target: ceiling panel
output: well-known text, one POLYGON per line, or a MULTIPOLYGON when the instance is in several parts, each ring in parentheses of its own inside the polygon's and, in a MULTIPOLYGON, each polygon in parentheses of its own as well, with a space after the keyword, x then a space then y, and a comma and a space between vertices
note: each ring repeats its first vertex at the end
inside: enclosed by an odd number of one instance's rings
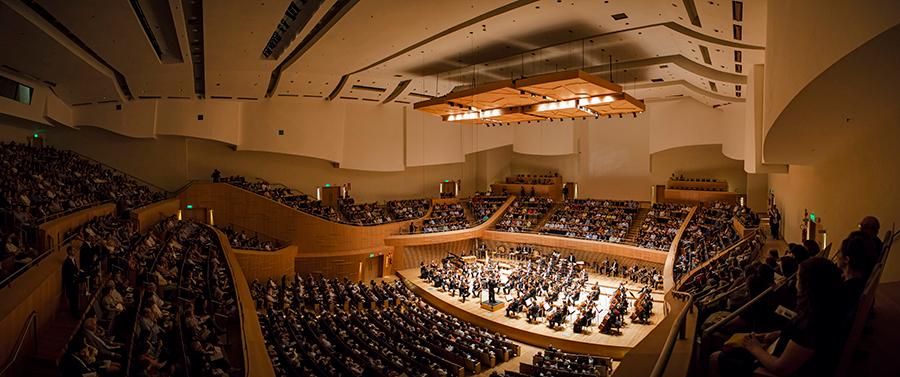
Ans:
POLYGON ((270 1, 239 1, 217 2, 203 8, 204 40, 206 67, 206 89, 207 97, 218 96, 264 98, 272 72, 279 61, 260 59, 261 54, 288 7, 290 0, 270 1))
POLYGON ((67 105, 119 99, 114 79, 106 76, 77 56, 42 30, 5 5, 0 4, 0 52, 0 63, 53 86, 53 90, 67 105))
POLYGON ((176 24, 180 23, 181 32, 178 36, 182 42, 182 52, 185 63, 162 64, 149 41, 134 11, 128 1, 112 0, 91 0, 91 6, 85 6, 81 1, 61 0, 37 0, 37 2, 97 54, 125 77, 132 94, 136 97, 146 96, 175 97, 193 97, 193 74, 189 56, 185 50, 184 19, 179 6, 174 12, 176 24))

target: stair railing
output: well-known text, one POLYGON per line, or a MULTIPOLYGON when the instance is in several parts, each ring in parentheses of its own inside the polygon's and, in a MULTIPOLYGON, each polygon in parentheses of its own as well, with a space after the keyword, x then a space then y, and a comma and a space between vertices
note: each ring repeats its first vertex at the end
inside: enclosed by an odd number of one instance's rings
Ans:
POLYGON ((19 335, 14 352, 2 370, 0 370, 0 377, 4 375, 16 361, 26 336, 26 331, 30 325, 33 327, 34 340, 35 346, 35 353, 38 353, 38 341, 36 323, 36 317, 37 313, 36 311, 32 311, 28 318, 19 335))

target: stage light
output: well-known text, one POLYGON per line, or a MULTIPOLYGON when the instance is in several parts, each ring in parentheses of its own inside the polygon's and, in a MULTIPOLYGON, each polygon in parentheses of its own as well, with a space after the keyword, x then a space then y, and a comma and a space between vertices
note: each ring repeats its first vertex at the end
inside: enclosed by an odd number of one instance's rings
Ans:
POLYGON ((637 113, 632 113, 635 119, 636 117, 637 119, 637 113))
POLYGON ((623 116, 621 113, 619 115, 620 119, 624 117, 623 116))

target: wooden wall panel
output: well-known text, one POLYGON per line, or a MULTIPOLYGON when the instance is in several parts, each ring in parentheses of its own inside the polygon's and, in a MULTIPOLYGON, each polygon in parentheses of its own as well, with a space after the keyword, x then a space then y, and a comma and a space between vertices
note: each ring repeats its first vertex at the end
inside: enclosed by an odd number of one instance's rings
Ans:
POLYGON ((292 245, 276 251, 263 251, 232 249, 238 263, 241 267, 241 269, 248 282, 255 280, 263 282, 270 278, 278 282, 282 276, 293 277, 295 270, 295 261, 297 254, 297 247, 292 245))
POLYGON ((732 225, 738 235, 742 237, 746 237, 758 230, 758 227, 745 227, 743 223, 736 218, 732 218, 732 225))
POLYGON ((224 233, 210 226, 216 233, 225 257, 225 261, 230 267, 235 290, 235 298, 236 304, 239 308, 241 329, 239 348, 243 344, 243 376, 264 377, 276 377, 274 367, 268 353, 257 314, 256 307, 245 276, 235 254, 231 248, 224 233))
MULTIPOLYGON (((42 336, 49 324, 59 315, 68 315, 68 304, 63 294, 62 283, 62 266, 67 254, 63 252, 55 252, 13 281, 11 285, 0 290, 0 294, 3 298, 0 302, 0 333, 4 334, 0 339, 0 365, 4 365, 14 349, 15 343, 23 325, 33 310, 37 312, 36 322, 38 330, 38 337, 42 336)), ((27 334, 23 349, 27 350, 33 346, 33 338, 32 334, 27 334)), ((78 250, 82 242, 70 244, 78 250)), ((20 360, 25 358, 20 355, 20 360)))
POLYGON ((733 192, 700 191, 694 190, 683 190, 667 188, 664 194, 666 202, 691 205, 697 205, 705 203, 718 201, 733 204, 737 203, 737 193, 733 192))
MULTIPOLYGON (((348 254, 368 257, 373 251, 387 253, 390 248, 385 246, 384 239, 410 223, 406 222, 364 227, 336 223, 304 213, 272 200, 224 183, 196 182, 178 195, 182 206, 191 205, 197 208, 208 208, 213 210, 215 222, 221 226, 226 226, 231 223, 250 229, 257 230, 273 237, 290 241, 298 248, 295 270, 302 273, 309 272, 323 273, 327 276, 343 277, 351 272, 358 275, 358 263, 362 258, 342 262, 337 260, 329 261, 331 257, 346 258, 348 254)), ((395 268, 402 268, 402 255, 393 255, 393 264, 385 263, 385 269, 390 275, 395 268)))
POLYGON ((525 244, 560 249, 580 250, 585 252, 596 253, 660 264, 664 264, 668 253, 666 252, 632 246, 562 237, 541 235, 529 233, 513 233, 497 231, 486 231, 484 237, 485 241, 494 241, 506 243, 525 244))
POLYGON ((110 203, 85 209, 57 219, 49 221, 39 226, 38 237, 38 246, 40 250, 46 250, 57 245, 60 241, 65 239, 65 232, 72 230, 90 220, 96 216, 104 216, 114 212, 117 209, 115 204, 110 203))
POLYGON ((475 239, 467 239, 456 241, 429 245, 411 246, 403 247, 404 265, 407 268, 414 268, 419 266, 420 262, 424 261, 429 264, 432 260, 437 262, 446 257, 448 250, 459 256, 463 250, 469 253, 473 250, 475 239))
POLYGON ((385 276, 393 274, 395 270, 400 269, 397 264, 402 264, 402 252, 391 246, 381 246, 359 250, 330 253, 306 253, 296 256, 294 270, 302 276, 310 274, 316 276, 320 274, 328 278, 348 278, 355 281, 362 280, 361 266, 365 266, 366 261, 371 258, 378 257, 384 257, 383 268, 380 276, 385 276))
POLYGON ((137 209, 131 212, 131 220, 141 234, 146 233, 150 228, 166 218, 173 215, 177 214, 181 208, 179 199, 173 198, 145 206, 137 209))

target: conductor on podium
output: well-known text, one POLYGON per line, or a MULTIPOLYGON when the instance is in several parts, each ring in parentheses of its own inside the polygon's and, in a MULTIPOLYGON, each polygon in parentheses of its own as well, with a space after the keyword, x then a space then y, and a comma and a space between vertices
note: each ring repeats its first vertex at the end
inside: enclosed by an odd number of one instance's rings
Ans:
POLYGON ((494 278, 490 278, 492 279, 489 279, 487 285, 489 298, 488 302, 492 304, 496 303, 494 290, 497 286, 497 282, 494 278))

